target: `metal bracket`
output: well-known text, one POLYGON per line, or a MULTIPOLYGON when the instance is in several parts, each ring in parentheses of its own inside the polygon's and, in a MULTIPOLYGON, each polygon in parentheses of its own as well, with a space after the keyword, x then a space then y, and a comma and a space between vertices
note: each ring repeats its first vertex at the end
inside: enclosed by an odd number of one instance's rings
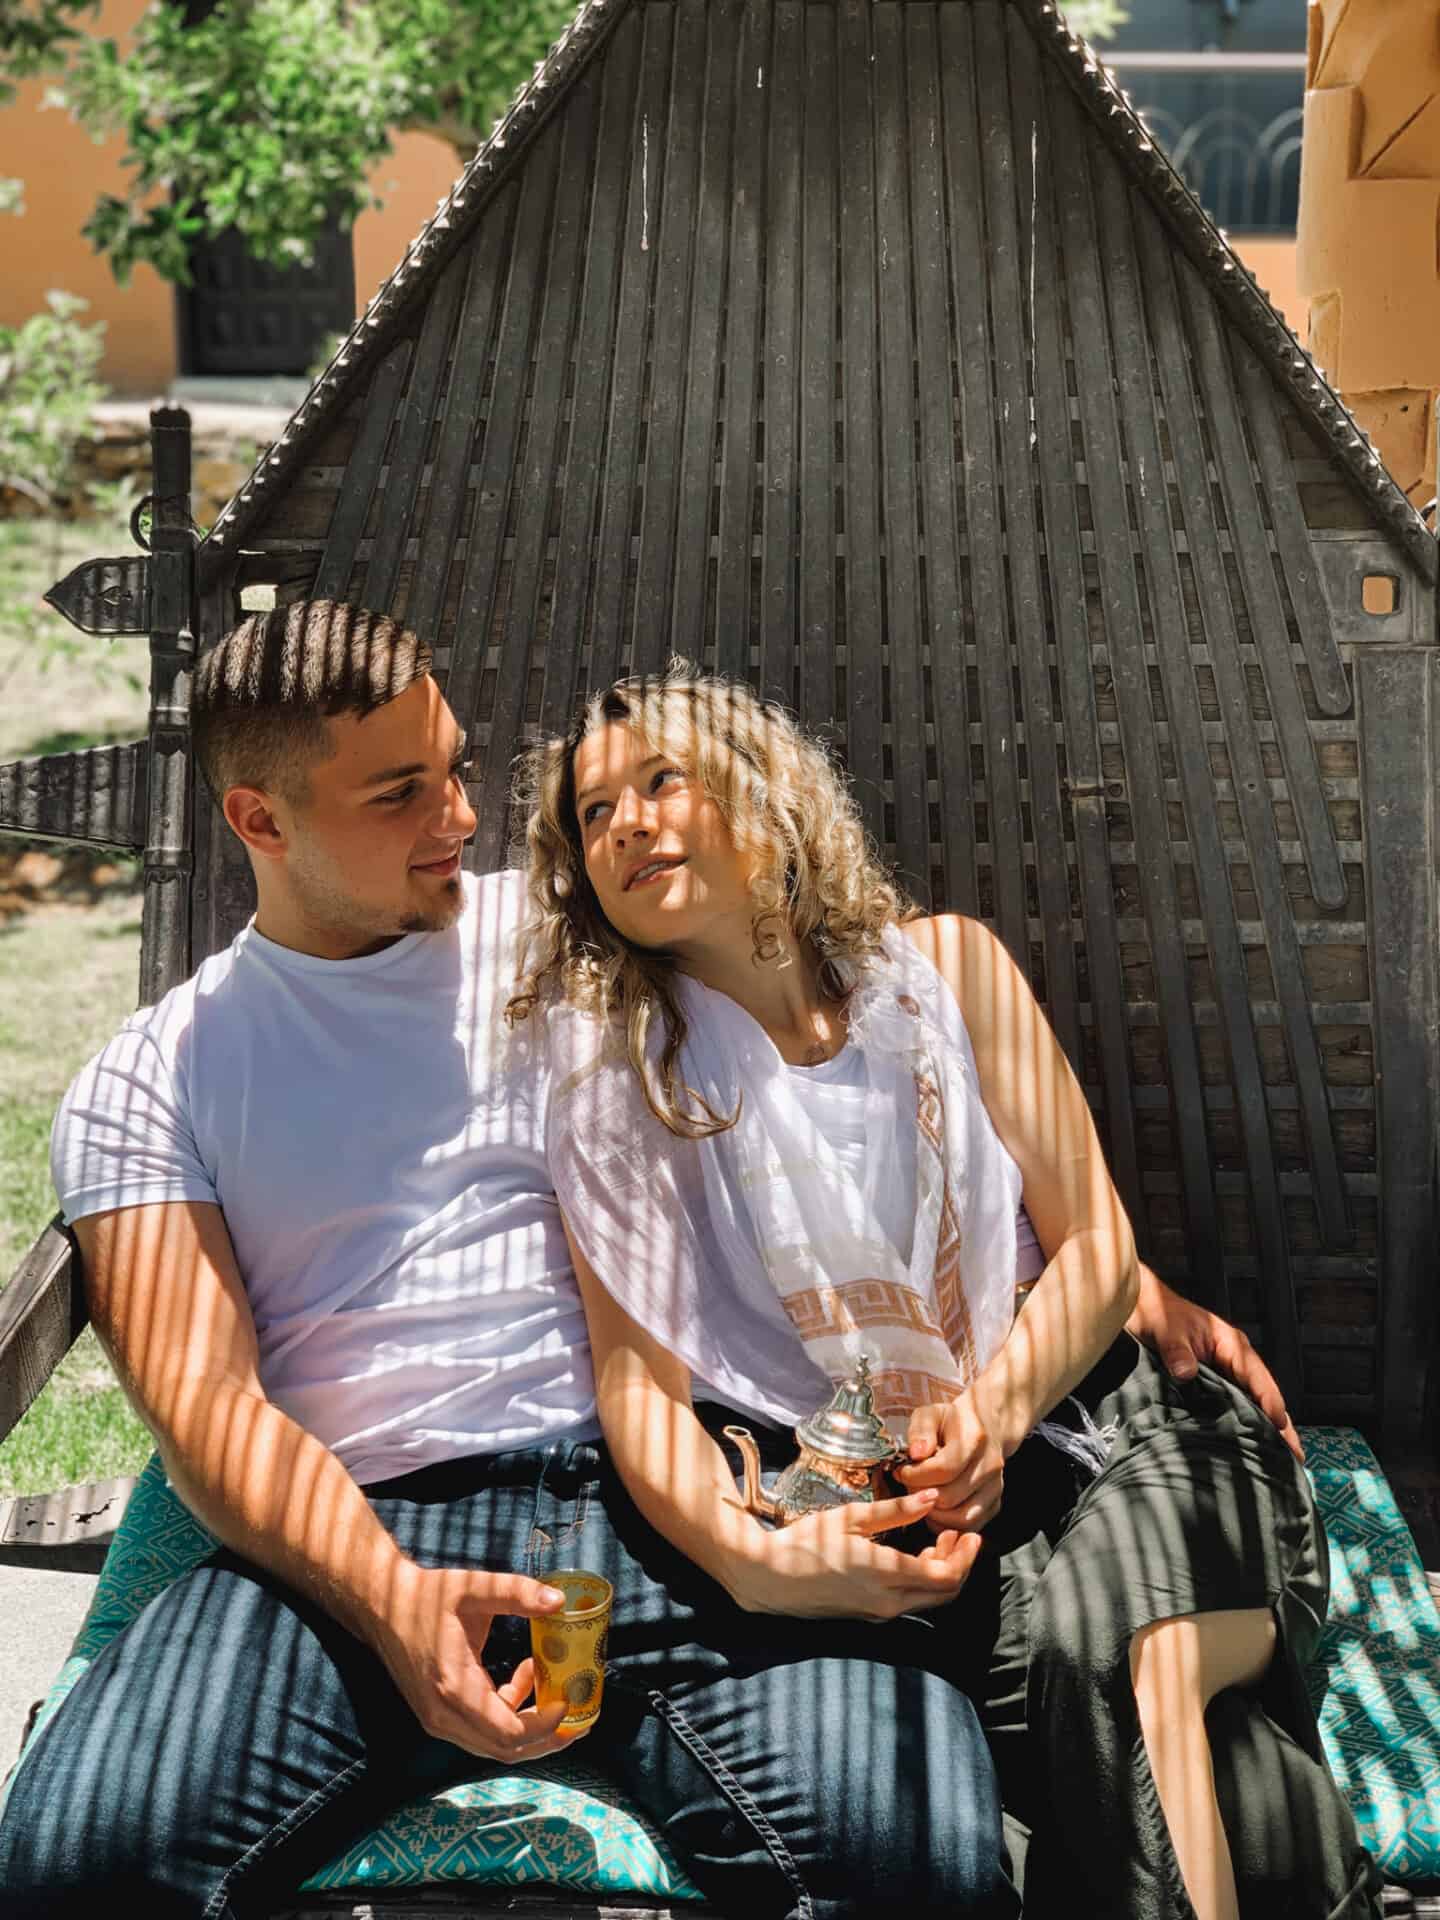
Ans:
POLYGON ((143 634, 150 631, 151 561, 141 554, 118 558, 100 558, 81 563, 44 595, 45 600, 82 632, 95 635, 143 634))

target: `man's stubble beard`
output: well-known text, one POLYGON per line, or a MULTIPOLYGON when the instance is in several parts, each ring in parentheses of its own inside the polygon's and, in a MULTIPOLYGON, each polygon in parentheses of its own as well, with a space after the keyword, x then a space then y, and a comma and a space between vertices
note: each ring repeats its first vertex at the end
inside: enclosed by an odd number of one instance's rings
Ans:
POLYGON ((460 875, 442 884, 433 907, 426 909, 410 904, 388 908, 360 900, 347 890, 324 861, 304 858, 290 861, 290 884, 300 911, 312 927, 356 945, 416 933, 442 931, 456 923, 464 904, 460 875))
POLYGON ((454 924, 462 909, 463 897, 459 875, 443 884, 440 897, 430 912, 414 911, 401 920, 399 930, 406 934, 444 930, 454 924))

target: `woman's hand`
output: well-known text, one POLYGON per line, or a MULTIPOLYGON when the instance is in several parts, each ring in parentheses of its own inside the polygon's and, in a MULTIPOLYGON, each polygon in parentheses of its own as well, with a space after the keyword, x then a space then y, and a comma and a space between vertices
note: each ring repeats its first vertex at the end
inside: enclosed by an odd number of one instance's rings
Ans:
POLYGON ((730 1588, 738 1603, 748 1611, 816 1617, 856 1617, 882 1622, 910 1612, 941 1607, 960 1594, 982 1545, 978 1536, 949 1536, 917 1557, 883 1545, 875 1536, 931 1517, 936 1497, 931 1491, 874 1503, 856 1502, 812 1513, 766 1536, 764 1552, 730 1588))
POLYGON ((914 1492, 933 1490, 935 1499, 926 1521, 936 1533, 952 1529, 964 1534, 975 1533, 993 1518, 1002 1501, 1005 1457, 1000 1444, 993 1438, 972 1388, 950 1402, 923 1405, 910 1416, 908 1435, 909 1464, 893 1470, 893 1475, 914 1492))

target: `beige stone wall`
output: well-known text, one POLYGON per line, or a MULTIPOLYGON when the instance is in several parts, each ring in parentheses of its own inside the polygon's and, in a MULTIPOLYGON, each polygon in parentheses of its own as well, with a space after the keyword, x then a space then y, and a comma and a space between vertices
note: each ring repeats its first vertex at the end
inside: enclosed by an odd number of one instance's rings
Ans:
POLYGON ((1298 285, 1310 302, 1310 348, 1365 427, 1398 482, 1418 505, 1433 496, 1436 476, 1436 398, 1440 386, 1440 0, 1309 0, 1309 46, 1298 242, 1298 285))
MULTIPOLYGON (((116 139, 97 146, 63 112, 42 107, 48 79, 26 82, 14 103, 0 110, 0 177, 18 176, 26 181, 26 214, 0 217, 0 324, 15 325, 42 307, 47 290, 60 287, 89 301, 88 320, 103 320, 107 327, 103 378, 118 396, 161 396, 177 371, 173 290, 148 268, 137 269, 128 288, 118 287, 107 262, 94 254, 80 233, 99 193, 123 190, 122 143, 116 139)), ((355 228, 357 302, 363 308, 460 171, 460 160, 450 146, 422 134, 401 136, 391 157, 379 164, 371 178, 385 205, 360 217, 355 228)), ((147 0, 104 0, 91 31, 124 38, 142 12, 147 0)))

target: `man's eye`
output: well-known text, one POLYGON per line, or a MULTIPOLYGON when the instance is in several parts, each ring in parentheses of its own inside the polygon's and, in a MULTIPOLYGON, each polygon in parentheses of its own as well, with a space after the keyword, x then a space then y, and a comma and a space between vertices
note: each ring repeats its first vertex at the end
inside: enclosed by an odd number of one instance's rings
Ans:
POLYGON ((405 804, 414 795, 416 788, 412 781, 401 788, 379 796, 377 804, 388 806, 397 806, 405 804))

